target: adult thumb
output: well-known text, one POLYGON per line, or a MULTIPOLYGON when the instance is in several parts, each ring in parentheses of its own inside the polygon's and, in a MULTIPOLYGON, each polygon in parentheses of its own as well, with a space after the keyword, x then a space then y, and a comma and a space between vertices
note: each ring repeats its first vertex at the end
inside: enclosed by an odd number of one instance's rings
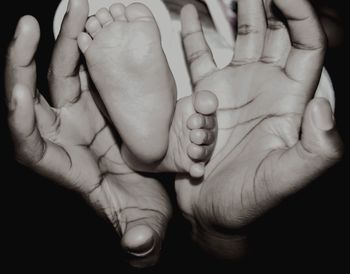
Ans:
POLYGON ((162 238, 157 231, 155 231, 149 224, 141 223, 144 221, 141 221, 137 224, 129 224, 125 233, 122 238, 121 243, 123 249, 127 252, 128 256, 128 260, 131 265, 138 268, 142 268, 151 266, 157 263, 158 259, 159 259, 162 242, 162 238))
POLYGON ((295 145, 283 153, 276 162, 276 174, 278 178, 273 178, 280 183, 274 185, 274 190, 275 194, 287 195, 300 189, 307 184, 311 182, 329 168, 339 161, 342 156, 343 151, 341 138, 336 130, 334 116, 332 112, 331 106, 328 100, 324 98, 314 98, 308 105, 305 111, 302 125, 301 138, 295 145))

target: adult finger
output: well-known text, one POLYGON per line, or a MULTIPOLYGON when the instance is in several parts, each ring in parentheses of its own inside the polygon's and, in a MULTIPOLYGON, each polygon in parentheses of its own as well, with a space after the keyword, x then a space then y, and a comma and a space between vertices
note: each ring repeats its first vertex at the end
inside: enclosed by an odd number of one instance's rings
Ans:
POLYGON ((273 63, 282 67, 284 67, 289 53, 291 48, 289 34, 286 26, 283 22, 278 10, 272 0, 264 0, 264 3, 267 21, 267 27, 265 39, 264 49, 262 58, 261 58, 263 62, 268 63, 273 63))
MULTIPOLYGON (((126 258, 131 265, 138 268, 142 268, 152 266, 158 261, 168 222, 170 218, 171 212, 170 202, 160 182, 153 178, 143 176, 136 173, 130 173, 125 175, 109 175, 105 183, 101 185, 101 191, 106 194, 106 199, 98 202, 107 210, 106 213, 121 236, 121 245, 125 252, 126 258)), ((98 193, 91 193, 90 196, 98 193)))
POLYGON ((196 8, 192 5, 187 5, 181 10, 182 33, 184 48, 186 53, 186 57, 189 65, 192 78, 194 84, 210 74, 217 70, 216 64, 215 64, 212 53, 206 41, 199 18, 196 8))
POLYGON ((302 133, 300 141, 293 147, 281 153, 274 154, 277 158, 271 160, 275 163, 273 175, 268 186, 270 192, 278 195, 285 196, 300 189, 308 183, 322 174, 326 170, 337 162, 341 158, 343 150, 342 147, 342 142, 336 129, 332 111, 330 104, 325 98, 315 98, 307 106, 304 117, 302 127, 302 133))
POLYGON ((77 37, 84 29, 89 11, 88 0, 70 0, 68 5, 66 14, 63 20, 61 29, 56 42, 54 49, 48 76, 52 100, 55 107, 61 107, 67 103, 74 102, 80 95, 81 90, 79 78, 80 54, 77 42, 77 37))
POLYGON ((261 58, 263 51, 266 29, 266 20, 263 2, 262 0, 237 0, 238 7, 238 22, 237 39, 235 47, 235 52, 234 57, 232 61, 234 65, 240 65, 258 61, 261 58))
POLYGON ((33 97, 35 96, 36 88, 36 65, 34 60, 34 56, 36 52, 40 37, 40 28, 38 23, 34 17, 30 16, 24 16, 19 20, 13 40, 10 45, 8 50, 7 59, 5 70, 5 81, 6 93, 8 100, 11 100, 12 94, 15 84, 22 84, 28 88, 33 97))
POLYGON ((308 0, 274 0, 274 2, 279 9, 283 14, 287 20, 290 34, 290 38, 292 47, 288 57, 285 69, 287 76, 299 82, 303 83, 308 91, 310 91, 310 97, 312 91, 316 89, 322 71, 324 60, 324 56, 326 49, 326 37, 316 14, 308 0))

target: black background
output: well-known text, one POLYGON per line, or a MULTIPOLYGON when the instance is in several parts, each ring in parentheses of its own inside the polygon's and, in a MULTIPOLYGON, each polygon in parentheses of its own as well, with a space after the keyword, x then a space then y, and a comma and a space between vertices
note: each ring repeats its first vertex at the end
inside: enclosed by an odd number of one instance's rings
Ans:
MULTIPOLYGON (((71 271, 75 269, 80 272, 96 270, 97 273, 106 273, 111 270, 115 273, 151 272, 164 273, 171 271, 187 271, 243 272, 257 267, 261 270, 278 270, 282 273, 292 268, 302 270, 309 268, 330 267, 334 269, 345 265, 348 258, 348 229, 345 225, 349 216, 347 208, 349 203, 347 187, 350 167, 347 153, 341 162, 304 190, 285 201, 282 205, 268 213, 249 229, 252 249, 251 255, 241 263, 227 265, 203 254, 192 245, 189 235, 189 227, 176 210, 167 235, 160 263, 155 268, 141 271, 132 270, 123 262, 119 247, 119 241, 110 224, 98 217, 90 207, 76 194, 68 191, 37 175, 15 163, 6 121, 6 109, 4 101, 3 76, 2 76, 0 117, 1 125, 1 184, 2 216, 1 225, 3 232, 2 259, 10 265, 12 272, 19 267, 24 271, 32 270, 50 273, 57 269, 71 271)), ((44 94, 47 89, 46 73, 54 41, 52 31, 52 19, 59 1, 24 1, 17 0, 10 2, 2 2, 1 25, 1 69, 3 70, 7 46, 11 39, 17 22, 21 15, 30 14, 36 17, 40 23, 42 36, 37 55, 38 65, 38 87, 44 94)), ((326 65, 335 84, 337 103, 336 118, 340 132, 347 147, 350 143, 348 122, 350 102, 346 100, 349 91, 348 70, 347 46, 345 40, 343 46, 328 51, 326 65)), ((338 4, 340 13, 346 22, 346 1, 333 1, 333 4, 338 4)), ((169 194, 173 197, 173 187, 169 185, 169 194)))

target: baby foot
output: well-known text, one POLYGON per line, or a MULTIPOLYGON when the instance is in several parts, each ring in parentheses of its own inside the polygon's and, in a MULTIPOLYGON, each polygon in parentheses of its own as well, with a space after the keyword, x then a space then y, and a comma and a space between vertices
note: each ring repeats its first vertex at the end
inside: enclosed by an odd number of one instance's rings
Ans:
POLYGON ((145 165, 130 154, 124 152, 124 159, 130 167, 138 171, 151 172, 165 172, 188 173, 195 178, 200 178, 204 176, 205 172, 205 163, 209 161, 213 153, 216 142, 218 130, 216 117, 216 113, 218 106, 218 101, 216 96, 212 93, 208 91, 199 91, 190 96, 180 99, 177 103, 169 135, 169 144, 167 152, 163 160, 158 165, 145 165))
POLYGON ((175 82, 162 49, 159 30, 151 11, 145 6, 139 3, 135 3, 126 7, 121 4, 113 4, 108 11, 104 8, 98 11, 95 16, 90 17, 86 23, 86 33, 81 33, 78 39, 79 46, 85 57, 90 74, 114 125, 117 129, 124 143, 123 151, 139 159, 142 163, 149 164, 162 160, 168 149, 169 137, 169 131, 173 115, 176 98, 176 87, 175 82))

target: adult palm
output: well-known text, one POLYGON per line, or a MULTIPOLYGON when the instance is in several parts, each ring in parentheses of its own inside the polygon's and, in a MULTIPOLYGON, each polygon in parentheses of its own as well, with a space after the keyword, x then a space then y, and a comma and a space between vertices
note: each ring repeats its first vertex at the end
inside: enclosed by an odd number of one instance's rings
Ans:
POLYGON ((50 106, 36 90, 36 74, 34 57, 40 36, 39 25, 33 17, 27 16, 23 17, 18 24, 15 37, 9 49, 6 71, 6 90, 9 101, 9 123, 15 145, 16 155, 19 162, 32 168, 39 173, 81 193, 97 211, 107 216, 122 239, 122 245, 130 254, 130 262, 135 266, 141 267, 154 264, 157 260, 171 210, 167 195, 159 182, 152 178, 143 176, 130 170, 121 157, 117 135, 101 113, 94 100, 87 73, 79 67, 80 56, 76 39, 78 35, 84 28, 89 9, 87 0, 71 0, 70 9, 64 19, 61 32, 56 42, 49 74, 50 91, 54 107, 50 106))
POLYGON ((213 156, 206 168, 206 175, 200 183, 181 176, 175 181, 179 203, 186 216, 193 221, 196 236, 201 244, 205 243, 206 248, 220 251, 222 256, 234 256, 232 241, 226 253, 222 248, 232 236, 232 231, 243 228, 285 196, 299 189, 340 158, 340 141, 335 129, 330 105, 326 99, 311 99, 315 92, 321 75, 326 44, 322 29, 309 3, 305 0, 291 1, 281 1, 243 0, 238 2, 238 33, 234 58, 230 65, 222 69, 216 67, 211 53, 205 41, 195 9, 191 6, 185 7, 182 13, 183 37, 195 90, 209 90, 217 95, 219 102, 218 119, 219 133, 217 146, 213 156), (288 29, 272 12, 272 3, 281 11, 288 23, 288 29), (222 240, 222 245, 217 242, 222 240))

